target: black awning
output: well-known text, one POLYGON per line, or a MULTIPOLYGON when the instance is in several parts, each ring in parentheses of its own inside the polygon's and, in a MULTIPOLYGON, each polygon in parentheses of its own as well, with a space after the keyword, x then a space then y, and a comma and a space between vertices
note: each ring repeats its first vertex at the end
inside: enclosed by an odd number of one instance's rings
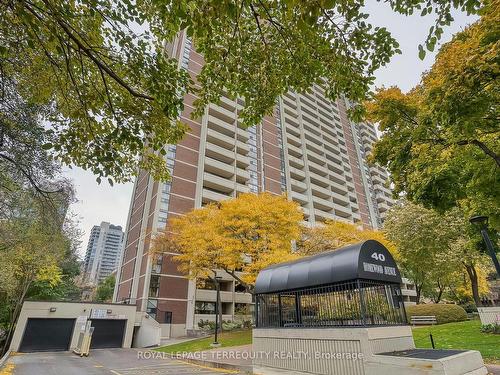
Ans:
POLYGON ((389 283, 401 283, 401 276, 394 259, 385 246, 374 240, 368 240, 364 242, 325 252, 309 257, 302 258, 295 261, 277 264, 262 270, 257 277, 255 288, 255 293, 260 294, 274 292, 300 289, 333 284, 356 279, 374 280, 389 283))

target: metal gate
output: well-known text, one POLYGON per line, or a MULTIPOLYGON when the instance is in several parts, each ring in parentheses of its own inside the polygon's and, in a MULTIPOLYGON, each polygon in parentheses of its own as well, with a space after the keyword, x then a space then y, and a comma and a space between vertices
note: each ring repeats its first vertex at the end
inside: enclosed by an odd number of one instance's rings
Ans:
POLYGON ((125 329, 127 320, 107 319, 91 319, 91 325, 94 329, 92 336, 90 349, 107 348, 121 348, 123 344, 125 329))
POLYGON ((65 351, 69 350, 74 327, 75 323, 75 319, 43 318, 28 318, 19 350, 21 352, 57 351, 65 351))

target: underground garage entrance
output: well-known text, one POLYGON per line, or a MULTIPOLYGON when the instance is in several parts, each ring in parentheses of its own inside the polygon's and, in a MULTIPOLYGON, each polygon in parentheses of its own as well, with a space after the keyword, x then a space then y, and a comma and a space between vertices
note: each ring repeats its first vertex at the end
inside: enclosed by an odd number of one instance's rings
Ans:
POLYGON ((75 323, 75 319, 62 319, 40 318, 29 318, 27 322, 22 341, 19 350, 21 352, 55 351, 65 351, 69 350, 74 327, 75 323))
POLYGON ((94 329, 92 336, 90 349, 115 348, 120 348, 122 347, 125 331, 126 324, 126 320, 118 320, 96 319, 91 319, 91 325, 94 329))
POLYGON ((10 345, 10 351, 31 352, 66 351, 78 348, 81 337, 90 324, 93 329, 90 349, 111 348, 131 348, 133 330, 136 318, 136 305, 73 302, 25 301, 10 345))

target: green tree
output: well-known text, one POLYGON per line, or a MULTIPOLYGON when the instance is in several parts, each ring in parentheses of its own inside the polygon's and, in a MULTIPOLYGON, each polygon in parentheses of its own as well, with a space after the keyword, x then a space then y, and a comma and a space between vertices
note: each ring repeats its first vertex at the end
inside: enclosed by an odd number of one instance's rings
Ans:
MULTIPOLYGON (((193 116, 200 116, 208 102, 217 102, 222 92, 243 98, 246 106, 241 113, 244 125, 254 124, 273 109, 277 96, 289 90, 304 91, 313 84, 324 84, 327 97, 334 99, 341 94, 356 102, 365 99, 372 83, 374 71, 399 52, 397 43, 385 28, 373 27, 367 19, 362 0, 271 1, 161 0, 83 0, 79 1, 31 0, 2 2, 0 9, 0 74, 2 87, 7 82, 16 82, 22 97, 30 103, 47 105, 47 113, 42 117, 52 125, 44 131, 50 136, 44 146, 63 162, 89 169, 99 178, 108 177, 110 181, 127 181, 140 167, 149 170, 155 178, 168 178, 168 170, 162 158, 165 145, 179 141, 188 128, 178 121, 184 94, 191 92, 198 97, 193 116), (201 72, 192 80, 165 51, 165 47, 181 30, 185 30, 206 60, 201 72)), ((480 0, 390 0, 389 4, 395 12, 406 15, 417 11, 423 16, 434 12, 436 23, 427 37, 427 48, 431 49, 447 24, 452 21, 451 11, 454 6, 474 13, 480 6, 480 0)))
POLYGON ((469 278, 469 292, 478 306, 481 302, 480 284, 483 292, 490 266, 487 258, 477 245, 478 241, 477 234, 472 233, 469 223, 460 210, 454 209, 444 214, 423 207, 409 202, 404 202, 391 208, 384 223, 384 232, 389 240, 393 242, 398 251, 398 260, 404 275, 414 282, 417 294, 417 304, 423 294, 438 303, 444 295, 463 286, 463 278, 469 278))
POLYGON ((383 135, 375 146, 373 156, 375 160, 389 169, 396 193, 404 193, 407 199, 443 211, 458 206, 470 214, 477 213, 489 215, 497 229, 500 222, 500 116, 498 104, 500 100, 500 41, 500 0, 487 0, 481 14, 480 20, 454 36, 453 40, 442 47, 432 68, 424 75, 420 84, 406 95, 395 87, 379 90, 374 99, 367 106, 370 119, 379 123, 383 135))
POLYGON ((103 281, 99 283, 97 287, 95 296, 95 300, 101 302, 111 302, 113 296, 115 284, 115 275, 113 274, 104 279, 103 281))

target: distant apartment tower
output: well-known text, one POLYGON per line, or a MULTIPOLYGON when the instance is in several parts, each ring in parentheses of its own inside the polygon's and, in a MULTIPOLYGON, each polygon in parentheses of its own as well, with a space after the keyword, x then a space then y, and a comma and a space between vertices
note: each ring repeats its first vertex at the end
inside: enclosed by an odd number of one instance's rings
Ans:
MULTIPOLYGON (((273 115, 265 117, 261 123, 248 129, 243 129, 238 115, 243 108, 244 101, 223 96, 219 104, 210 104, 201 119, 195 120, 190 119, 195 95, 186 94, 181 119, 191 130, 178 145, 168 145, 165 161, 171 171, 172 179, 168 183, 156 182, 146 171, 141 171, 135 181, 126 230, 126 240, 113 301, 136 303, 139 311, 146 311, 161 323, 170 323, 171 336, 185 335, 187 330, 196 329, 199 319, 213 319, 216 295, 210 282, 203 280, 191 280, 179 271, 171 253, 164 254, 161 259, 153 261, 148 252, 152 238, 157 231, 167 229, 168 220, 209 203, 236 197, 241 193, 266 191, 275 194, 286 194, 289 199, 299 203, 304 213, 304 220, 311 226, 329 219, 348 221, 368 227, 376 227, 378 210, 373 208, 369 181, 362 152, 362 140, 358 135, 358 126, 347 119, 348 103, 343 97, 334 102, 328 100, 322 87, 316 85, 306 94, 290 92, 279 98, 273 115)), ((235 319, 248 312, 252 302, 252 296, 244 292, 239 284, 222 272, 222 319, 235 319)), ((200 73, 204 58, 195 51, 190 40, 182 33, 169 47, 169 51, 193 77, 200 73)))
POLYGON ((106 222, 102 222, 99 226, 94 226, 90 233, 87 249, 84 261, 84 270, 86 281, 92 284, 97 284, 111 274, 118 267, 122 252, 124 233, 121 226, 117 226, 106 222))

